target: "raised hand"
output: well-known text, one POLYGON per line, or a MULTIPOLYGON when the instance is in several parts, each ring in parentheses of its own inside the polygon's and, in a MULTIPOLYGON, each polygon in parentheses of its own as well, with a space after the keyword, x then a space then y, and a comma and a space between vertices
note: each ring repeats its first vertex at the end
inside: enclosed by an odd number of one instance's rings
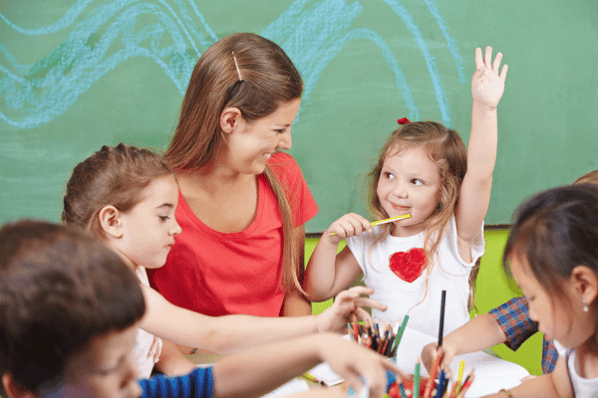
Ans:
POLYGON ((476 70, 472 79, 472 97, 474 102, 477 101, 482 104, 491 108, 496 108, 503 94, 504 90, 505 81, 508 69, 508 65, 503 65, 502 69, 499 74, 500 65, 502 58, 502 53, 497 53, 493 63, 492 61, 492 47, 487 46, 483 57, 481 48, 476 48, 475 57, 476 70))
POLYGON ((329 331, 333 332, 342 333, 346 330, 346 323, 351 321, 351 316, 354 312, 360 319, 364 320, 369 319, 371 322, 371 317, 369 313, 363 309, 364 307, 375 308, 382 311, 386 310, 387 306, 367 297, 362 297, 362 295, 370 295, 374 293, 374 289, 363 286, 356 286, 341 292, 335 297, 333 305, 318 315, 317 327, 319 332, 329 331))

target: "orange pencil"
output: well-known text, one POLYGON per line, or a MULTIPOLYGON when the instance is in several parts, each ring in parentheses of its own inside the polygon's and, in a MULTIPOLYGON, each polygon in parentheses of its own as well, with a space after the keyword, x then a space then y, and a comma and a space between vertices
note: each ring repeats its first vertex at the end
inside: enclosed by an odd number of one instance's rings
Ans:
POLYGON ((430 398, 434 381, 435 381, 443 356, 444 355, 440 354, 437 357, 436 361, 433 366, 432 370, 430 373, 428 381, 426 385, 426 387, 423 398, 430 398))

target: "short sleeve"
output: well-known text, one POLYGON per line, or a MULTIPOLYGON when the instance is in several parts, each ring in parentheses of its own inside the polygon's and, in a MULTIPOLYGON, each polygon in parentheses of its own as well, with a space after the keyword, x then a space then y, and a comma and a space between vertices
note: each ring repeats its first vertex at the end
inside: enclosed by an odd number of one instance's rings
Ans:
POLYGON ((445 232, 450 251, 452 252, 452 256, 457 259, 460 264, 469 268, 473 267, 478 260, 484 253, 485 249, 484 234, 483 229, 485 225, 482 224, 478 233, 471 244, 471 255, 472 261, 468 263, 464 261, 459 253, 457 238, 458 237, 457 232, 455 216, 452 215, 447 224, 445 232))
POLYGON ((538 324, 530 319, 527 300, 522 297, 514 298, 503 304, 491 310, 489 313, 495 320, 503 331, 507 339, 505 343, 508 347, 515 351, 519 348, 521 344, 538 331, 538 324))
POLYGON ((212 397, 213 393, 213 373, 212 367, 198 368, 183 376, 167 377, 161 375, 148 379, 138 380, 142 391, 141 398, 156 398, 160 397, 179 398, 189 398, 212 397))
POLYGON ((318 211, 318 207, 304 178, 299 166, 291 155, 283 152, 278 152, 271 157, 268 164, 280 183, 293 213, 293 220, 294 228, 304 224, 315 216, 318 211))

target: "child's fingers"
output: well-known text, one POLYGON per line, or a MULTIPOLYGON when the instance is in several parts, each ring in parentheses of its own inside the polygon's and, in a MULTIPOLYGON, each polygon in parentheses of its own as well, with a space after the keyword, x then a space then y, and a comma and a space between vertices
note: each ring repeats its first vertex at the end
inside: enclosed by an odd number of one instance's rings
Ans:
POLYGON ((359 297, 354 300, 355 305, 359 308, 364 308, 364 307, 377 309, 381 311, 386 311, 387 307, 387 305, 382 304, 375 300, 368 297, 359 297))
POLYGON ((485 50, 484 63, 487 68, 491 68, 492 62, 492 47, 488 46, 487 46, 485 50))
POLYGON ((477 47, 475 51, 475 58, 476 70, 478 70, 484 67, 484 65, 482 55, 482 51, 480 47, 477 47))
POLYGON ((354 312, 360 320, 364 321, 364 323, 366 326, 366 328, 369 324, 373 324, 373 322, 370 314, 366 311, 361 308, 357 307, 354 312))
POLYGON ((503 56, 501 52, 498 52, 492 65, 492 70, 497 74, 499 73, 499 69, 501 61, 503 56))
POLYGON ((503 84, 506 79, 506 77, 508 69, 508 65, 504 64, 506 65, 503 65, 502 69, 499 76, 500 78, 503 82, 503 84))
POLYGON ((361 295, 370 295, 374 293, 375 289, 369 287, 363 286, 355 286, 345 290, 345 292, 357 294, 356 295, 355 297, 357 297, 361 295))
POLYGON ((360 391, 363 386, 359 377, 352 372, 345 372, 345 374, 341 375, 352 389, 356 391, 360 391))

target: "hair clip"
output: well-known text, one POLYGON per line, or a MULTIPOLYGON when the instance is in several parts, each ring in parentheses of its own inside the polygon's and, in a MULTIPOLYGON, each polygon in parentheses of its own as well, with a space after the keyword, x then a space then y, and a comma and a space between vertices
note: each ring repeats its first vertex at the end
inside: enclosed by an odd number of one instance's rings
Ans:
POLYGON ((232 52, 232 55, 235 66, 238 74, 239 80, 240 81, 244 81, 244 79, 243 79, 237 62, 236 57, 234 52, 232 52))
POLYGON ((397 120, 398 125, 399 124, 402 125, 407 124, 412 122, 408 119, 409 118, 404 117, 397 120))

